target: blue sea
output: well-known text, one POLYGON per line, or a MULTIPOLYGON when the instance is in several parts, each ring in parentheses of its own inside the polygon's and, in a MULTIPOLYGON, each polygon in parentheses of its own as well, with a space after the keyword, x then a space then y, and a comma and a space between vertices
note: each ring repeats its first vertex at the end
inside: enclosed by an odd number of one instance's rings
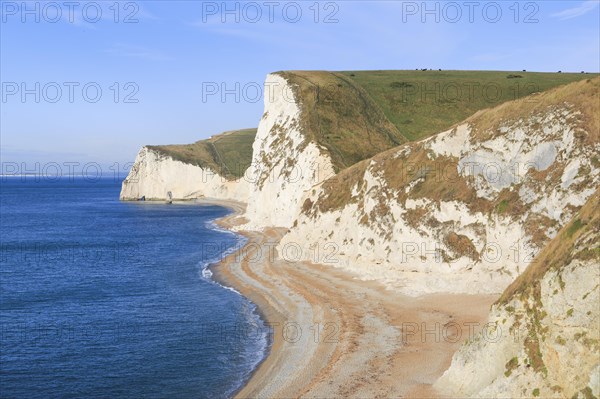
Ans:
POLYGON ((231 396, 242 386, 265 355, 268 346, 266 329, 253 304, 236 292, 213 282, 205 269, 241 243, 239 236, 215 228, 212 221, 229 213, 226 208, 189 203, 173 204, 118 201, 121 181, 110 177, 92 181, 81 179, 1 177, 0 204, 0 398, 218 398, 231 396))

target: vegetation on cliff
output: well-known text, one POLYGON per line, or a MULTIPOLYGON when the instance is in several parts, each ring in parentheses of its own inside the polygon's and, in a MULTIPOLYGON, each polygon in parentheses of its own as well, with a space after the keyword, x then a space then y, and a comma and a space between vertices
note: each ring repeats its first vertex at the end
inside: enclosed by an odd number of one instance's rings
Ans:
POLYGON ((205 140, 201 140, 192 144, 174 145, 164 145, 148 146, 148 148, 162 154, 185 163, 191 164, 210 169, 224 177, 232 180, 241 177, 250 165, 252 160, 252 147, 257 129, 253 128, 227 132, 217 135, 205 140))

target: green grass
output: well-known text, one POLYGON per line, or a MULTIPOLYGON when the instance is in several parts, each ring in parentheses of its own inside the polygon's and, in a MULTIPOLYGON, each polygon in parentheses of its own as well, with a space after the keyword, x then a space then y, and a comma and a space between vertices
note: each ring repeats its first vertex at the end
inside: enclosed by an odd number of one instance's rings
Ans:
POLYGON ((573 73, 554 73, 479 71, 416 71, 396 70, 392 71, 355 71, 337 72, 315 71, 284 71, 278 73, 291 83, 296 95, 301 101, 302 118, 301 127, 308 140, 313 140, 326 149, 332 160, 334 169, 338 172, 363 160, 408 141, 416 141, 446 130, 482 109, 491 108, 503 103, 572 82, 591 78, 597 75, 573 73))
POLYGON ((196 142, 192 144, 176 145, 147 146, 151 149, 180 161, 205 168, 209 168, 227 178, 232 180, 243 176, 246 169, 250 166, 252 158, 252 147, 257 129, 253 128, 227 132, 215 136, 209 139, 196 142))
POLYGON ((518 358, 516 357, 514 357, 508 361, 505 366, 506 371, 504 373, 506 377, 509 377, 512 373, 512 371, 516 369, 518 366, 518 358))
POLYGON ((362 88, 373 100, 403 136, 412 141, 427 137, 447 129, 480 110, 493 107, 507 101, 513 100, 579 80, 593 78, 599 74, 518 72, 496 71, 354 71, 337 73, 351 80, 362 88), (520 78, 508 78, 512 75, 520 78))
MULTIPOLYGON (((493 202, 478 196, 472 184, 468 184, 468 179, 460 176, 446 176, 452 180, 451 184, 442 183, 434 174, 423 173, 428 170, 457 171, 458 158, 443 156, 431 157, 425 142, 410 142, 403 146, 404 156, 397 156, 399 148, 393 148, 357 163, 324 182, 322 186, 323 192, 314 204, 305 208, 303 213, 310 215, 317 210, 325 212, 341 209, 356 199, 352 194, 353 187, 361 188, 364 180, 364 174, 371 162, 375 163, 372 172, 385 178, 388 193, 381 196, 394 194, 396 202, 402 203, 408 198, 416 199, 425 198, 431 201, 459 201, 465 203, 471 211, 487 214, 494 211, 507 217, 520 218, 526 209, 525 205, 519 199, 517 191, 503 190, 493 202), (422 176, 423 178, 408 193, 406 188, 422 176), (410 170, 409 165, 418 165, 417 169, 410 170)), ((495 134, 499 125, 542 113, 567 103, 579 112, 577 124, 578 128, 587 133, 578 137, 578 145, 595 146, 600 140, 600 115, 597 111, 600 89, 600 78, 578 82, 552 89, 534 97, 536 101, 532 102, 530 97, 504 103, 468 119, 474 126, 473 134, 488 135, 488 130, 495 134)), ((553 225, 549 221, 541 217, 529 217, 525 227, 533 236, 534 241, 542 247, 548 239, 544 232, 553 225), (538 230, 545 234, 539 234, 538 230)), ((531 177, 541 182, 546 182, 547 176, 541 174, 531 177)), ((382 198, 380 203, 384 205, 389 202, 390 198, 382 198)), ((582 257, 589 257, 595 254, 586 252, 581 254, 582 257)), ((473 140, 484 140, 477 137, 473 140)))
POLYGON ((581 219, 576 219, 571 223, 567 229, 567 235, 568 237, 572 237, 574 233, 582 227, 583 227, 583 225, 581 219))
POLYGON ((497 206, 497 213, 500 214, 504 214, 506 211, 509 205, 508 200, 502 200, 497 206))

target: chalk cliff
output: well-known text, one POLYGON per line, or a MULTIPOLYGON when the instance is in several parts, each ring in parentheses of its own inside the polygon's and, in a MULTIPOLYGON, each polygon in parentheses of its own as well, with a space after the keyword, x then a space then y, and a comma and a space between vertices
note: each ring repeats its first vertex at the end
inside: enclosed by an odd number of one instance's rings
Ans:
POLYGON ((493 307, 483 332, 469 341, 454 355, 451 366, 437 382, 436 387, 445 394, 452 397, 495 398, 587 398, 600 397, 600 207, 600 197, 597 191, 571 222, 567 224, 530 265, 524 274, 513 283, 493 307))
POLYGON ((305 190, 334 174, 331 160, 324 149, 308 138, 301 128, 301 117, 300 102, 293 87, 285 78, 277 74, 269 74, 265 83, 264 110, 253 146, 252 164, 246 174, 251 182, 246 217, 250 222, 242 228, 251 229, 259 229, 269 226, 290 227, 297 216, 300 208, 299 202, 305 190))
POLYGON ((244 228, 259 229, 267 226, 290 227, 301 212, 302 200, 307 190, 355 163, 407 141, 387 118, 379 106, 364 89, 343 74, 318 71, 287 71, 268 75, 265 84, 264 111, 253 146, 252 164, 247 174, 252 177, 246 218, 250 221, 244 228))
POLYGON ((205 197, 247 201, 249 185, 246 180, 242 179, 229 180, 213 170, 177 160, 152 148, 144 147, 139 151, 133 166, 123 183, 120 198, 124 200, 136 200, 144 196, 146 200, 165 200, 170 191, 174 200, 184 200, 205 197))

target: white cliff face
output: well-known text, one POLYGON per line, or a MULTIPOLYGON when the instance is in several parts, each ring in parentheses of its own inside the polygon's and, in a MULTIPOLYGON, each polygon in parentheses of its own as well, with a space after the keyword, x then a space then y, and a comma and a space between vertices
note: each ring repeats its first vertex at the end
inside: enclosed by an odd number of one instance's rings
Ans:
MULTIPOLYGON (((473 190, 476 195, 464 201, 433 198, 421 193, 419 185, 426 177, 418 178, 399 189, 391 187, 384 171, 387 159, 376 156, 367 167, 362 177, 353 188, 350 200, 340 209, 321 212, 319 205, 327 190, 324 184, 314 188, 305 196, 310 211, 301 213, 290 232, 282 239, 278 249, 280 253, 290 246, 302 247, 302 259, 350 270, 365 280, 380 280, 389 287, 411 295, 440 292, 465 293, 501 293, 529 264, 540 249, 572 217, 575 210, 583 205, 599 184, 600 170, 590 161, 600 150, 598 142, 591 146, 575 141, 576 115, 566 107, 502 127, 502 134, 483 139, 476 137, 470 126, 465 124, 417 144, 402 147, 388 157, 411 164, 411 152, 422 151, 434 165, 439 158, 454 159, 454 177, 464 182, 465 186, 456 185, 456 190, 473 190), (473 204, 480 201, 492 204, 481 210, 474 209, 473 204), (503 210, 519 203, 513 215, 503 210)), ((432 178, 443 177, 438 183, 452 189, 454 183, 435 170, 431 170, 432 178)))
MULTIPOLYGON (((541 278, 539 293, 533 294, 531 290, 525 295, 515 296, 506 303, 493 307, 484 333, 467 342, 454 356, 450 367, 435 385, 438 390, 451 397, 530 398, 534 397, 549 398, 588 398, 600 396, 600 273, 597 254, 590 260, 588 255, 577 259, 571 252, 570 261, 561 268, 548 270, 541 278)), ((596 225, 596 231, 586 234, 578 244, 579 250, 590 251, 600 238, 596 225)))
MULTIPOLYGON (((572 111, 567 107, 563 107, 500 127, 500 134, 485 141, 474 141, 468 124, 461 125, 454 130, 428 139, 428 143, 435 154, 459 157, 459 172, 464 176, 471 176, 475 179, 473 183, 479 197, 493 199, 497 193, 503 189, 518 188, 520 199, 534 211, 562 223, 569 221, 572 214, 567 211, 568 206, 580 207, 595 190, 599 180, 599 170, 592 164, 592 158, 600 149, 600 144, 596 142, 591 148, 577 143, 574 138, 577 131, 576 121, 580 114, 572 111), (548 175, 559 173, 560 177, 556 184, 542 184, 537 180, 528 178, 528 172, 533 171, 548 171, 548 175), (587 179, 589 185, 583 190, 570 188, 587 179)), ((545 178, 548 182, 552 175, 545 178)))
POLYGON ((301 113, 299 101, 295 96, 293 89, 283 77, 275 74, 269 74, 265 82, 264 111, 253 146, 253 159, 245 178, 250 184, 250 189, 246 217, 250 222, 243 229, 261 229, 268 226, 290 227, 300 211, 301 201, 306 190, 334 174, 331 160, 314 142, 310 141, 301 130, 301 113))
POLYGON ((120 199, 125 200, 136 200, 144 196, 148 200, 166 200, 170 191, 174 200, 184 200, 204 197, 242 201, 247 201, 248 191, 248 183, 242 179, 234 181, 229 181, 211 170, 178 161, 143 146, 138 154, 134 164, 127 177, 123 182, 120 199))
POLYGON ((358 221, 362 212, 355 203, 340 211, 319 215, 318 224, 307 224, 302 217, 297 227, 285 236, 278 248, 280 252, 287 246, 302 246, 304 259, 348 270, 365 280, 379 280, 388 287, 412 296, 441 292, 458 293, 499 293, 526 267, 531 258, 530 254, 535 252, 529 244, 518 242, 525 234, 521 226, 499 218, 490 220, 483 214, 471 214, 462 204, 450 202, 440 204, 442 209, 436 209, 435 203, 423 202, 423 207, 431 209, 428 217, 434 220, 444 220, 455 234, 468 237, 475 246, 475 255, 481 254, 477 262, 468 256, 458 256, 444 241, 445 230, 426 226, 415 229, 404 220, 403 215, 406 210, 398 202, 392 205, 388 218, 394 220, 390 236, 383 238, 379 231, 358 221), (328 255, 315 259, 313 248, 317 248, 328 255), (445 259, 443 252, 453 254, 453 259, 445 259))

